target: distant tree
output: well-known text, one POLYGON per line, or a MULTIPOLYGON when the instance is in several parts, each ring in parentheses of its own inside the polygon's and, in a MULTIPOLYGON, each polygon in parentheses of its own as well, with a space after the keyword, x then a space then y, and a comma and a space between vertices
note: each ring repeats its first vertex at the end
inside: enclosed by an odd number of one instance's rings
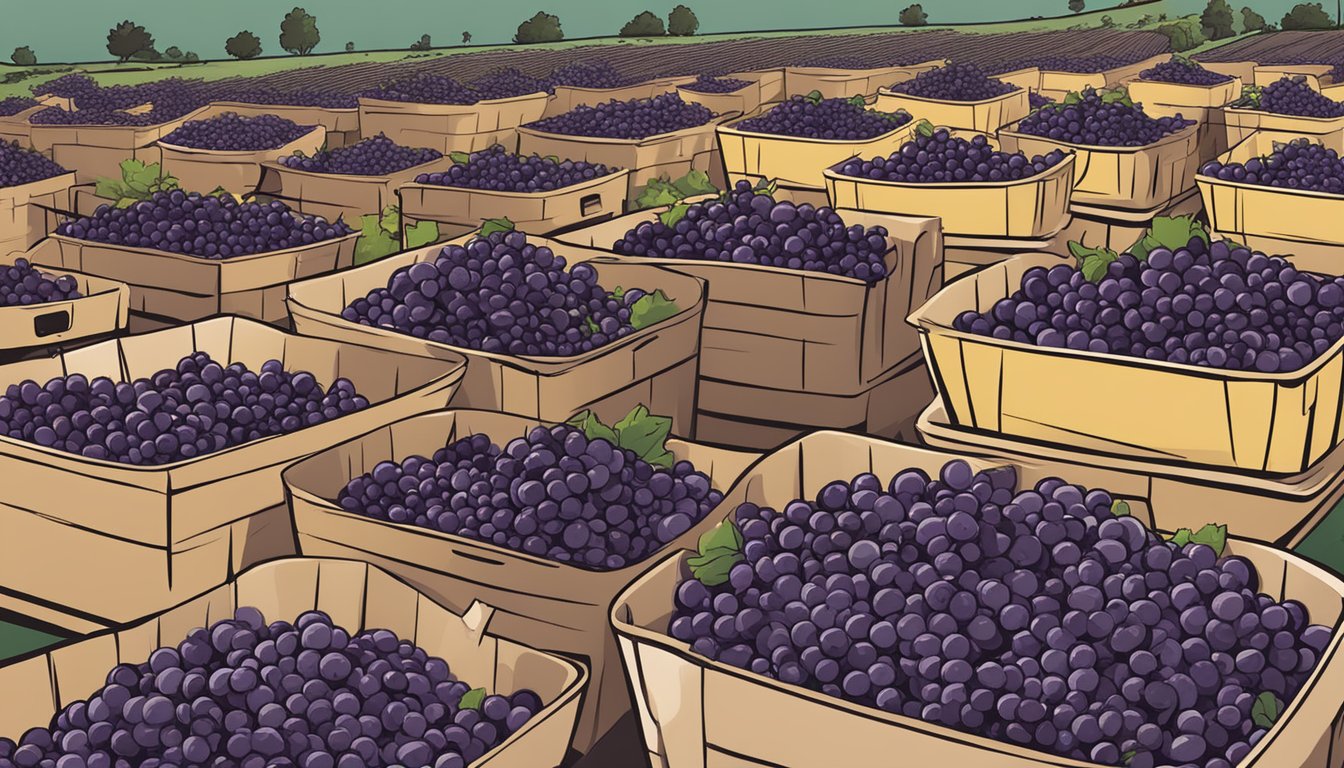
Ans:
POLYGON ((1076 14, 1082 12, 1085 8, 1085 0, 1069 0, 1068 7, 1070 11, 1076 14))
POLYGON ((1193 49, 1204 43, 1205 39, 1197 19, 1191 17, 1181 19, 1175 22, 1158 26, 1155 30, 1168 38, 1173 51, 1181 52, 1193 49))
POLYGON ((280 45, 282 49, 293 54, 302 55, 307 55, 320 43, 320 32, 316 24, 316 17, 308 13, 301 7, 295 7, 285 17, 281 24, 280 45))
POLYGON ((529 19, 520 24, 513 39, 514 43, 535 43, 558 42, 564 38, 560 20, 557 16, 543 12, 539 12, 529 19))
POLYGON ((151 34, 146 31, 144 27, 126 19, 110 30, 107 36, 107 50, 121 62, 126 62, 136 54, 154 47, 154 40, 151 34))
POLYGON ((677 5, 672 10, 668 17, 667 34, 674 36, 688 36, 693 35, 698 31, 699 23, 697 16, 690 8, 684 5, 677 5))
POLYGON ((1243 7, 1241 10, 1243 32, 1251 32, 1264 31, 1267 25, 1265 18, 1260 14, 1249 7, 1243 7))
POLYGON ((162 61, 165 57, 155 48, 151 47, 138 51, 130 57, 132 60, 148 62, 153 62, 162 61))
POLYGON ((666 31, 663 20, 649 11, 642 11, 620 29, 619 37, 652 37, 665 35, 666 31))
POLYGON ((923 10, 921 4, 916 3, 907 7, 899 13, 899 23, 905 26, 922 26, 927 24, 927 15, 923 10))
POLYGON ((1287 13, 1283 17, 1280 25, 1283 30, 1314 30, 1329 29, 1334 27, 1334 23, 1324 11, 1320 2, 1316 3, 1301 3, 1295 6, 1287 13))
POLYGON ((262 43, 258 36, 247 30, 243 30, 227 40, 225 50, 228 55, 237 59, 250 59, 262 54, 262 43))
POLYGON ((432 47, 431 42, 431 36, 427 34, 423 34, 419 40, 411 44, 410 50, 417 51, 429 50, 432 47))
POLYGON ((1200 17, 1201 30, 1207 39, 1214 40, 1226 38, 1235 34, 1233 26, 1233 12, 1227 0, 1209 0, 1207 5, 1200 17))
POLYGON ((348 41, 345 46, 345 50, 347 53, 351 53, 355 52, 355 43, 352 41, 348 41))
POLYGON ((472 37, 471 33, 468 31, 464 31, 462 34, 462 44, 465 45, 470 44, 472 37))
POLYGON ((174 60, 175 61, 183 59, 183 52, 178 46, 171 46, 164 51, 164 57, 170 60, 174 60))
POLYGON ((11 57, 13 63, 20 66, 33 66, 38 63, 36 55, 29 46, 15 47, 11 57))

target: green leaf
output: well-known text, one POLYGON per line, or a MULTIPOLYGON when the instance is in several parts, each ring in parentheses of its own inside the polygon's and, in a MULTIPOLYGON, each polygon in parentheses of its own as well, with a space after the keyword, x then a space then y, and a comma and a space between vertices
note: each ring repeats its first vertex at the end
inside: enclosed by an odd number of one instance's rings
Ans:
POLYGON ((621 286, 616 286, 611 292, 612 296, 619 301, 623 300, 625 293, 625 289, 621 286))
POLYGON ((361 235, 356 242, 354 260, 356 266, 372 262, 397 252, 400 244, 395 234, 388 232, 382 228, 379 214, 370 214, 361 217, 361 235))
POLYGON ((1179 528, 1166 540, 1179 548, 1183 547, 1190 542, 1193 532, 1188 528, 1179 528))
POLYGON ((591 316, 585 318, 585 326, 584 330, 590 335, 598 333, 601 329, 591 316))
POLYGON ((1131 516, 1131 509, 1127 502, 1115 498, 1111 506, 1111 511, 1114 516, 1121 517, 1131 516))
POLYGON ((1192 238, 1198 237, 1208 244, 1209 240, 1208 233, 1193 215, 1170 217, 1162 216, 1153 218, 1150 228, 1150 232, 1156 242, 1162 246, 1173 250, 1187 245, 1192 238))
POLYGON ((483 688, 475 688, 463 694, 459 703, 459 708, 464 709, 479 710, 486 695, 486 690, 483 688))
POLYGON ((401 224, 401 218, 399 208, 395 206, 389 206, 383 210, 377 224, 384 232, 395 235, 400 234, 401 224))
POLYGON ((95 180, 95 194, 100 197, 111 199, 117 199, 128 196, 124 186, 121 180, 102 177, 95 180))
POLYGON ((1127 90, 1121 87, 1112 90, 1104 91, 1100 94, 1101 103, 1108 104, 1119 103, 1128 106, 1132 106, 1132 102, 1129 97, 1127 90))
POLYGON ((914 131, 920 135, 925 137, 929 137, 933 136, 935 129, 934 125, 928 120, 921 120, 914 126, 914 131))
POLYGON ((668 227, 672 227, 684 217, 692 205, 688 203, 677 203, 664 212, 659 214, 658 217, 661 223, 668 227))
POLYGON ((673 183, 664 178, 654 178, 641 190, 635 201, 635 206, 637 210, 674 205, 679 202, 683 196, 673 183))
POLYGON ((470 154, 465 152, 450 152, 448 155, 451 161, 455 164, 467 164, 470 160, 470 154))
POLYGON ((1079 103, 1082 101, 1082 96, 1080 92, 1075 91, 1067 93, 1062 101, 1062 104, 1067 105, 1071 105, 1079 103))
POLYGON ((560 158, 556 155, 548 155, 543 157, 543 160, 549 161, 553 163, 560 163, 560 158))
POLYGON ((773 179, 759 181, 752 191, 761 194, 767 195, 773 197, 777 190, 777 180, 773 179))
POLYGON ((727 582, 729 573, 734 565, 745 560, 741 551, 743 540, 741 533, 732 521, 725 519, 719 525, 703 534, 699 540, 698 555, 690 557, 687 562, 693 576, 707 586, 713 587, 727 582))
POLYGON ((682 198, 708 194, 715 194, 720 191, 711 181, 707 172, 700 170, 692 170, 672 183, 673 188, 684 197, 682 198))
POLYGON ((1282 713, 1283 703, 1272 692, 1263 692, 1254 701, 1251 708, 1251 715, 1253 723, 1259 727, 1268 729, 1273 727, 1282 713))
POLYGON ((1203 544, 1209 546, 1221 557, 1226 547, 1227 529, 1226 525, 1207 524, 1190 536, 1190 543, 1203 544))
POLYGON ((1130 763, 1137 754, 1137 750, 1129 750, 1121 755, 1121 762, 1125 765, 1129 765, 1130 763))
POLYGON ((820 103, 823 99, 822 93, 818 90, 813 90, 807 94, 804 98, 814 104, 820 103))
POLYGON ((499 232, 507 232, 514 231, 515 227, 512 221, 506 217, 485 220, 481 228, 480 233, 480 237, 487 237, 499 232))
POLYGON ((620 447, 634 452, 648 463, 665 468, 671 467, 675 462, 675 457, 665 447, 672 425, 672 419, 668 417, 653 416, 645 406, 639 404, 614 426, 620 447))
POLYGON ((581 430, 589 440, 598 439, 606 440, 614 446, 620 445, 616 431, 601 422, 591 410, 586 410, 568 420, 567 424, 581 430))
POLYGON ((856 95, 847 100, 852 105, 860 107, 866 107, 866 98, 862 95, 856 95))
POLYGON ((126 196, 118 199, 116 202, 114 207, 121 209, 128 208, 137 203, 143 201, 141 198, 132 196, 126 196))
POLYGON ((1077 261, 1078 268, 1089 282, 1098 282, 1105 276, 1108 266, 1120 256, 1114 251, 1103 246, 1087 247, 1076 241, 1071 241, 1067 244, 1071 254, 1077 261))
POLYGON ((647 294, 638 300, 631 306, 630 321, 632 327, 637 330, 653 326, 676 315, 681 310, 660 290, 655 290, 652 294, 647 294))
POLYGON ((417 249, 431 244, 439 240, 439 232, 437 223, 433 221, 424 221, 406 228, 406 248, 411 249, 417 249))

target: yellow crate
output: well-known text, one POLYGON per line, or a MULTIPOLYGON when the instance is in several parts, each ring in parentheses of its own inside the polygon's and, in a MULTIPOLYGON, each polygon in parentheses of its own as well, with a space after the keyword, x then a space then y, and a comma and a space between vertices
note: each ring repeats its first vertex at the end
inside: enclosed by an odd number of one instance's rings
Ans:
POLYGON ((887 155, 899 149, 913 134, 914 119, 892 131, 864 141, 826 140, 749 132, 735 127, 742 118, 719 125, 716 134, 730 183, 745 180, 754 181, 764 179, 775 180, 783 187, 822 191, 827 187, 823 173, 827 168, 856 156, 870 157, 887 155))
MULTIPOLYGON (((1298 268, 1340 274, 1343 270, 1339 249, 1344 243, 1344 232, 1338 225, 1344 214, 1344 196, 1313 191, 1228 181, 1200 174, 1196 180, 1213 232, 1222 237, 1265 252, 1290 254, 1298 268)), ((1219 158, 1222 163, 1241 163, 1272 153, 1274 144, 1301 138, 1298 134, 1262 131, 1254 134, 1219 158)), ((1313 138, 1335 151, 1344 151, 1344 133, 1313 138)))
POLYGON ((879 67, 868 69, 848 69, 817 67, 785 67, 785 86, 787 95, 805 95, 817 90, 825 98, 851 98, 855 96, 868 97, 876 93, 879 88, 908 80, 925 71, 946 65, 946 60, 937 59, 906 66, 879 67))
POLYGON ((834 166, 824 172, 829 199, 833 206, 883 213, 940 217, 945 235, 972 237, 1013 238, 1046 238, 1061 230, 1069 219, 1069 204, 1074 182, 1074 155, 1067 155, 1060 163, 1039 175, 1022 180, 994 182, 905 183, 861 178, 840 174, 834 166))
POLYGON ((1232 107, 1226 107, 1223 111, 1223 122, 1226 128, 1228 146, 1235 146, 1257 131, 1275 131, 1295 133, 1299 136, 1325 136, 1333 134, 1344 135, 1344 116, 1323 118, 1276 114, 1257 110, 1232 107))
POLYGON ((1226 82, 1207 86, 1143 80, 1133 80, 1126 85, 1131 101, 1143 106, 1145 113, 1154 117, 1172 116, 1179 113, 1188 118, 1199 119, 1200 115, 1186 110, 1193 109, 1214 109, 1223 107, 1239 98, 1242 90, 1242 82, 1238 77, 1226 82))
POLYGON ((1075 153, 1073 203, 1123 210, 1145 210, 1163 205, 1192 187, 1198 163, 1198 125, 1192 125, 1143 147, 1098 147, 1075 144, 1017 132, 1015 124, 999 133, 999 141, 1005 151, 1037 155, 1060 149, 1075 153))
POLYGON ((1026 116, 1030 111, 1028 91, 1021 87, 1003 95, 978 101, 960 102, 924 98, 894 91, 884 87, 879 89, 874 109, 886 112, 893 112, 901 109, 939 126, 978 132, 992 135, 1005 125, 1016 122, 1026 116))
POLYGON ((711 110, 715 114, 736 114, 749 115, 758 110, 763 102, 761 83, 753 78, 752 74, 735 79, 747 80, 747 85, 735 91, 726 93, 710 93, 693 90, 679 85, 676 90, 683 102, 699 104, 711 110))
POLYGON ((1202 60, 1198 62, 1201 67, 1214 72, 1240 78, 1243 83, 1253 83, 1255 70, 1257 63, 1253 61, 1227 62, 1214 62, 1202 60))
POLYGON ((1280 474, 1303 472, 1341 441, 1341 381, 1344 376, 1344 339, 1299 371, 1274 374, 1229 370, 1083 351, 1043 347, 962 332, 953 328, 955 317, 966 310, 984 312, 1019 288, 1023 274, 1031 268, 1073 264, 1073 260, 1047 254, 1028 254, 994 265, 950 284, 908 319, 920 332, 926 359, 954 424, 1069 446, 1080 440, 1126 456, 1239 468, 1246 471, 1280 474))
POLYGON ((1031 92, 1038 92, 1041 87, 1041 70, 1035 66, 1004 73, 993 75, 994 78, 1031 92))
POLYGON ((1137 77, 1139 73, 1169 59, 1171 54, 1162 54, 1128 65, 1098 72, 1081 73, 1041 70, 1039 90, 1044 95, 1057 99, 1070 92, 1081 91, 1087 88, 1100 89, 1120 84, 1137 77))
POLYGON ((1308 64, 1304 65, 1256 65, 1254 69, 1254 85, 1258 87, 1266 87, 1285 77, 1291 78, 1301 76, 1313 90, 1321 91, 1323 86, 1332 84, 1329 74, 1334 66, 1327 64, 1308 64))

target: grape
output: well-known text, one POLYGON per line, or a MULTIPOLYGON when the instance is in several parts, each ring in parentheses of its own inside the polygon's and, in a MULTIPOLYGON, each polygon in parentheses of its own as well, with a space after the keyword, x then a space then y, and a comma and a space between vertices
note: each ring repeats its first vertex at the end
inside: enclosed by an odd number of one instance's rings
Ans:
POLYGON ((638 225, 613 244, 612 250, 624 255, 744 263, 842 275, 874 283, 886 276, 887 231, 882 227, 847 226, 832 208, 775 201, 770 195, 755 192, 749 182, 741 181, 725 199, 692 204, 682 219, 670 227, 657 218, 638 225))
POLYGON ((1234 77, 1208 70, 1191 60, 1183 60, 1174 59, 1158 64, 1152 68, 1141 71, 1139 76, 1140 80, 1206 86, 1216 85, 1232 81, 1234 77))
POLYGON ((38 152, 20 146, 18 142, 10 142, 0 141, 0 188, 17 186, 47 179, 67 173, 66 169, 38 152))
POLYGON ((542 699, 532 690, 486 695, 477 708, 462 707, 469 686, 455 677, 448 662, 385 629, 368 629, 353 636, 321 611, 306 611, 293 622, 268 623, 257 608, 239 607, 234 616, 194 630, 179 644, 157 648, 143 664, 121 663, 109 671, 104 687, 58 711, 48 726, 30 729, 16 742, 0 736, 0 768, 35 766, 141 766, 149 768, 172 765, 362 767, 463 768, 511 736, 542 710, 542 699))
POLYGON ((617 297, 598 284, 594 267, 580 263, 566 271, 566 260, 546 246, 529 245, 525 233, 509 231, 475 239, 465 245, 448 245, 432 260, 397 269, 384 287, 377 288, 343 309, 342 317, 351 322, 388 329, 434 342, 494 353, 546 357, 571 356, 595 349, 632 333, 630 309, 645 293, 633 288, 617 297))
POLYGON ((622 74, 609 62, 602 60, 578 61, 559 67, 552 71, 547 80, 553 87, 558 85, 594 89, 611 89, 624 87, 638 82, 638 80, 622 74))
POLYGON ((382 520, 425 527, 593 570, 614 570, 640 562, 696 525, 722 500, 722 493, 711 488, 709 478, 684 460, 667 469, 657 467, 603 439, 590 439, 572 426, 533 427, 525 437, 513 439, 502 449, 483 433, 463 437, 436 451, 432 457, 414 456, 402 460, 381 462, 369 473, 350 480, 337 500, 344 510, 382 520))
POLYGON ((0 399, 0 435, 95 459, 142 466, 164 464, 189 459, 273 435, 285 434, 365 409, 369 403, 346 378, 338 378, 324 391, 310 372, 285 370, 279 360, 267 360, 256 374, 239 363, 223 366, 201 351, 182 358, 174 368, 160 371, 150 377, 122 383, 103 376, 90 380, 80 373, 54 378, 43 384, 30 379, 10 385, 0 399))
POLYGON ((209 259, 219 259, 284 250, 346 236, 354 232, 340 218, 331 223, 320 217, 309 217, 293 212, 282 202, 239 202, 231 196, 204 195, 175 190, 156 193, 149 199, 122 209, 102 205, 90 216, 58 224, 56 234, 81 240, 152 249, 209 259))
POLYGON ((443 155, 437 150, 429 148, 409 148, 398 145, 380 132, 375 136, 351 145, 334 149, 322 149, 310 157, 298 154, 280 158, 279 162, 289 168, 314 173, 365 176, 384 176, 440 159, 443 155))
POLYGON ((800 60, 790 66, 801 67, 864 70, 909 65, 923 62, 928 57, 917 54, 907 54, 903 56, 889 57, 876 62, 855 56, 831 56, 811 57, 800 60))
POLYGON ((703 105, 684 102, 677 93, 666 93, 647 99, 637 99, 626 101, 611 101, 594 106, 581 105, 566 113, 530 123, 527 127, 539 131, 564 135, 630 139, 639 139, 703 125, 709 122, 715 115, 703 105))
POLYGON ((471 154, 467 162, 455 164, 447 170, 418 175, 416 183, 466 188, 529 193, 559 189, 611 174, 613 170, 601 164, 591 164, 584 161, 561 160, 540 157, 535 154, 525 156, 507 152, 500 144, 471 154))
POLYGON ((345 110, 358 108, 358 98, 355 94, 338 91, 303 89, 287 91, 277 91, 254 89, 245 89, 237 90, 220 88, 212 97, 211 101, 261 105, 295 106, 345 110))
MULTIPOLYGON (((37 112, 29 120, 34 125, 97 125, 142 126, 163 124, 180 118, 211 102, 211 91, 201 82, 172 78, 134 86, 115 86, 102 89, 86 76, 53 86, 59 92, 51 94, 72 99, 77 109, 73 111, 52 107, 37 112), (152 110, 139 114, 132 114, 122 110, 152 103, 152 110)), ((48 84, 36 92, 43 96, 52 85, 48 84)))
POLYGON ((20 112, 40 105, 40 102, 34 99, 22 97, 8 97, 10 98, 0 99, 0 117, 6 117, 15 115, 20 112))
POLYGON ((35 268, 27 259, 17 258, 11 266, 0 265, 0 306, 22 306, 77 299, 82 297, 75 279, 68 275, 51 277, 35 268))
POLYGON ((921 98, 961 102, 981 101, 1004 95, 1021 89, 988 76, 976 64, 952 63, 919 73, 914 78, 889 86, 889 90, 921 98))
POLYGON ((1023 152, 1009 153, 994 150, 984 135, 976 135, 969 139, 953 137, 948 130, 939 128, 929 136, 919 135, 888 157, 875 157, 869 160, 855 158, 845 162, 839 167, 839 173, 849 176, 905 183, 992 182, 1025 179, 1039 174, 1063 161, 1067 155, 1058 148, 1045 155, 1028 158, 1023 152))
POLYGON ((1029 115, 1018 123, 1018 132, 1088 146, 1146 146, 1192 125, 1196 122, 1180 116, 1153 118, 1144 113, 1141 105, 1127 105, 1120 101, 1106 102, 1093 88, 1086 88, 1077 103, 1048 105, 1029 115))
POLYGON ((551 92, 552 86, 545 81, 528 76, 514 68, 502 68, 488 72, 480 78, 472 82, 470 87, 474 89, 482 100, 491 100, 516 97, 536 93, 551 92))
POLYGON ((1277 114, 1323 118, 1344 116, 1344 104, 1330 99, 1307 85, 1305 77, 1283 77, 1263 89, 1260 95, 1259 110, 1277 114))
POLYGON ((413 103, 467 105, 477 103, 481 97, 478 93, 454 79, 436 74, 424 73, 389 82, 364 93, 365 97, 382 100, 413 103))
POLYGON ((1028 95, 1029 105, 1030 109, 1034 111, 1056 102, 1052 99, 1035 92, 1030 92, 1028 95))
POLYGON ((1154 248, 1143 262, 1126 253, 1110 264, 1100 282, 1090 284, 1075 267, 1032 268, 1023 275, 1020 288, 982 314, 970 310, 959 314, 953 325, 959 331, 1026 343, 1225 369, 1271 373, 1297 371, 1324 353, 1344 334, 1344 279, 1298 272, 1287 260, 1217 241, 1210 245, 1197 237, 1175 251, 1154 248))
POLYGON ((207 119, 189 121, 160 139, 163 144, 199 149, 223 151, 253 151, 276 150, 312 132, 317 126, 300 126, 287 119, 271 115, 244 117, 230 111, 207 119))
POLYGON ((902 110, 894 113, 886 113, 868 109, 847 99, 835 98, 816 101, 800 96, 794 96, 759 116, 740 121, 734 126, 742 131, 828 140, 860 141, 873 138, 893 131, 910 122, 911 116, 902 110))
POLYGON ((732 93, 743 89, 752 84, 748 81, 729 77, 715 77, 707 75, 699 75, 694 82, 682 85, 681 88, 698 93, 709 93, 713 94, 732 93))
POLYGON ((1199 172, 1203 175, 1212 176, 1227 181, 1335 194, 1344 194, 1344 162, 1336 151, 1305 138, 1285 142, 1267 156, 1252 158, 1243 163, 1222 163, 1215 160, 1204 165, 1199 172))
POLYGON ((1140 59, 1134 58, 1126 59, 1108 55, 1088 55, 1084 56, 1045 56, 1020 59, 999 64, 990 69, 989 74, 998 74, 1033 68, 1045 71, 1087 74, 1103 72, 1131 65, 1140 59))
POLYGON ((1133 517, 1116 517, 1111 494, 1048 478, 1022 490, 1011 466, 976 472, 965 461, 953 460, 932 479, 919 469, 901 470, 886 483, 871 473, 827 484, 811 499, 796 499, 779 509, 743 502, 731 515, 745 543, 726 583, 712 586, 690 577, 677 586, 667 632, 697 654, 823 694, 1067 758, 1110 765, 1230 767, 1267 733, 1251 719, 1251 704, 1265 691, 1288 703, 1301 691, 1334 634, 1326 626, 1310 625, 1304 605, 1260 594, 1255 565, 1238 556, 1221 556, 1205 544, 1176 545, 1155 536, 1133 517))

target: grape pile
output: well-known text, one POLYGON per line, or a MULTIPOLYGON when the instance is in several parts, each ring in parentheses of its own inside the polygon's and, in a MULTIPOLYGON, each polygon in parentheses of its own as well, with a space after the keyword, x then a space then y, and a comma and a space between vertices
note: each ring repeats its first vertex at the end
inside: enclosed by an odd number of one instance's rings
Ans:
POLYGON ((1301 138, 1286 143, 1278 147, 1268 156, 1249 159, 1244 163, 1222 163, 1215 160, 1204 165, 1199 172, 1203 175, 1212 176, 1226 181, 1337 194, 1344 194, 1344 161, 1336 150, 1329 149, 1306 138, 1301 138))
POLYGON ((889 86, 890 91, 922 98, 959 102, 970 102, 987 100, 1019 90, 1016 86, 987 76, 976 64, 952 63, 947 65, 922 72, 911 79, 889 86))
POLYGON ((983 135, 976 135, 969 140, 952 136, 947 129, 937 129, 930 135, 919 134, 899 150, 887 157, 875 157, 870 160, 857 158, 844 162, 839 168, 839 173, 855 177, 906 183, 989 182, 1021 180, 1039 174, 1063 161, 1067 154, 1057 148, 1043 156, 1027 157, 1023 152, 1009 153, 995 150, 983 135))
POLYGON ((1232 76, 1221 74, 1207 69, 1192 60, 1171 59, 1141 72, 1139 76, 1141 80, 1160 82, 1205 86, 1219 85, 1234 80, 1232 76))
POLYGON ((1201 544, 1176 545, 1157 538, 1132 517, 1113 515, 1111 495, 1049 478, 1022 492, 1011 467, 975 473, 965 461, 954 460, 933 480, 919 470, 902 470, 886 486, 872 473, 825 485, 814 500, 796 499, 779 510, 744 502, 734 511, 744 558, 718 587, 690 578, 678 585, 669 633, 702 656, 878 709, 1078 760, 1108 765, 1232 768, 1267 732, 1251 718, 1251 706, 1263 692, 1288 702, 1298 693, 1332 638, 1330 628, 1310 624, 1303 605, 1258 594, 1254 564, 1201 544))
POLYGON ((364 176, 384 176, 441 159, 443 153, 431 148, 411 148, 400 146, 380 132, 375 136, 352 145, 331 149, 323 149, 311 156, 293 155, 280 158, 279 162, 289 168, 313 173, 364 176))
POLYGON ((1018 124, 1017 130, 1022 133, 1087 146, 1146 146, 1196 123, 1179 116, 1152 118, 1145 113, 1140 105, 1118 101, 1106 102, 1099 93, 1090 88, 1082 92, 1080 101, 1072 104, 1057 104, 1044 107, 1022 119, 1018 124))
POLYGON ((66 169, 40 153, 23 147, 16 142, 0 141, 0 188, 17 186, 43 180, 67 173, 66 169))
POLYGON ((76 299, 82 297, 75 279, 68 275, 51 277, 36 269, 27 259, 17 258, 12 265, 0 265, 0 307, 29 305, 76 299))
POLYGON ((815 101, 806 97, 794 96, 759 116, 737 122, 735 128, 748 132, 801 137, 825 140, 856 141, 870 139, 893 131, 910 122, 912 117, 904 111, 887 113, 870 110, 847 99, 834 98, 815 101))
POLYGON ((1344 116, 1344 103, 1332 100, 1310 87, 1302 77, 1285 77, 1268 86, 1261 91, 1258 108, 1263 111, 1278 114, 1309 117, 1326 118, 1344 116))
POLYGON ((418 175, 415 183, 498 191, 529 193, 549 191, 567 187, 610 174, 613 170, 601 164, 591 164, 584 161, 562 160, 540 157, 535 154, 524 156, 508 152, 502 146, 496 145, 488 149, 471 154, 467 162, 455 164, 447 170, 418 175))
POLYGON ((321 611, 305 611, 293 622, 268 623, 257 608, 239 607, 233 617, 194 630, 179 644, 154 650, 144 664, 119 663, 108 674, 106 684, 84 700, 75 701, 57 713, 48 727, 29 729, 17 743, 0 736, 0 768, 158 766, 304 766, 308 768, 373 768, 385 766, 464 768, 519 730, 544 707, 539 695, 525 688, 507 695, 468 696, 471 687, 454 676, 448 662, 385 629, 370 629, 353 636, 321 611))
POLYGON ((1052 99, 1035 92, 1030 92, 1028 96, 1030 110, 1036 110, 1056 102, 1052 99))
POLYGON ((244 117, 234 113, 224 113, 209 119, 188 121, 161 139, 162 144, 207 150, 252 152, 278 149, 312 132, 317 126, 301 126, 287 119, 272 115, 244 117))
POLYGON ((301 89, 290 91, 280 91, 249 89, 236 90, 222 89, 212 96, 213 101, 261 105, 295 106, 345 110, 358 108, 358 96, 342 91, 301 89))
POLYGON ((732 93, 747 87, 752 84, 748 81, 729 77, 716 77, 700 74, 694 82, 682 85, 683 89, 699 93, 708 93, 715 94, 732 93))
POLYGON ((882 66, 854 56, 831 56, 829 57, 818 57, 801 60, 791 66, 799 67, 862 70, 882 68, 882 66))
POLYGON ((44 384, 31 380, 9 385, 0 401, 0 435, 95 459, 134 465, 159 465, 189 459, 270 436, 285 434, 344 416, 370 405, 348 379, 337 379, 324 391, 311 372, 286 372, 280 360, 265 361, 257 374, 238 362, 224 367, 199 351, 181 359, 175 367, 132 382, 116 382, 103 376, 90 380, 80 373, 54 378, 44 384))
POLYGON ((478 93, 481 100, 490 100, 510 98, 537 93, 552 91, 550 84, 542 80, 528 76, 514 68, 504 68, 491 71, 471 83, 470 87, 478 93))
POLYGON ((73 99, 78 110, 69 111, 52 107, 36 112, 29 121, 36 125, 98 125, 137 126, 158 125, 180 118, 211 102, 211 89, 201 82, 171 78, 141 85, 101 88, 85 76, 67 76, 38 87, 38 95, 50 94, 73 99), (123 110, 152 103, 152 110, 133 115, 123 110))
POLYGON ((1142 263, 1128 253, 1111 263, 1099 283, 1088 282, 1078 270, 1068 266, 1032 269, 1022 276, 1021 288, 983 314, 966 311, 955 319, 956 330, 1029 344, 1120 355, 1224 369, 1271 373, 1296 371, 1328 350, 1344 333, 1344 278, 1323 278, 1296 270, 1287 260, 1217 241, 1210 245, 1197 237, 1178 250, 1154 249, 1142 263))
POLYGON ((739 182, 726 199, 691 204, 684 217, 670 227, 658 219, 641 223, 613 244, 612 250, 622 255, 729 262, 829 273, 875 283, 886 276, 887 231, 882 227, 847 226, 832 208, 775 201, 771 196, 754 191, 749 182, 739 182))
POLYGON ((210 259, 221 259, 284 250, 346 236, 354 231, 340 219, 334 222, 293 212, 281 202, 239 202, 231 196, 212 196, 174 191, 157 193, 150 199, 123 209, 102 205, 90 216, 62 223, 56 228, 56 234, 77 239, 158 250, 210 259))
POLYGON ((626 101, 611 101, 594 106, 581 105, 566 113, 530 123, 527 127, 540 131, 565 135, 628 139, 639 139, 703 125, 709 122, 715 115, 703 105, 684 102, 677 93, 665 93, 649 99, 637 99, 626 101))
POLYGON ((552 71, 547 80, 553 87, 558 85, 572 87, 596 89, 608 89, 624 87, 638 81, 622 74, 612 65, 603 59, 593 61, 579 61, 559 67, 552 71))
POLYGON ((467 105, 476 103, 481 100, 481 95, 469 87, 452 78, 434 74, 424 73, 390 82, 365 92, 362 96, 378 100, 412 103, 456 105, 467 105))
POLYGON ((590 351, 633 332, 630 307, 644 295, 643 291, 631 288, 618 297, 597 284, 596 270, 581 262, 566 271, 566 260, 548 247, 528 243, 525 233, 501 232, 460 245, 447 245, 433 261, 419 263, 394 271, 386 287, 376 289, 343 309, 342 317, 351 322, 389 329, 435 342, 495 353, 544 357, 571 356, 590 351))
POLYGON ((7 117, 15 115, 23 111, 41 105, 38 101, 34 99, 22 97, 8 97, 10 98, 0 99, 0 117, 7 117))
POLYGON ((640 562, 694 527, 722 500, 722 493, 711 488, 709 478, 684 460, 665 470, 651 464, 603 439, 590 439, 573 426, 535 427, 525 436, 510 441, 502 450, 484 433, 460 438, 428 458, 417 456, 377 464, 371 473, 352 479, 337 500, 343 509, 386 521, 416 525, 591 569, 612 570, 640 562))
POLYGON ((1001 64, 992 68, 991 74, 998 74, 1032 68, 1037 68, 1043 71, 1060 72, 1082 74, 1103 72, 1132 64, 1135 60, 1127 60, 1108 55, 1090 55, 1088 56, 1047 56, 1021 59, 1001 64))

